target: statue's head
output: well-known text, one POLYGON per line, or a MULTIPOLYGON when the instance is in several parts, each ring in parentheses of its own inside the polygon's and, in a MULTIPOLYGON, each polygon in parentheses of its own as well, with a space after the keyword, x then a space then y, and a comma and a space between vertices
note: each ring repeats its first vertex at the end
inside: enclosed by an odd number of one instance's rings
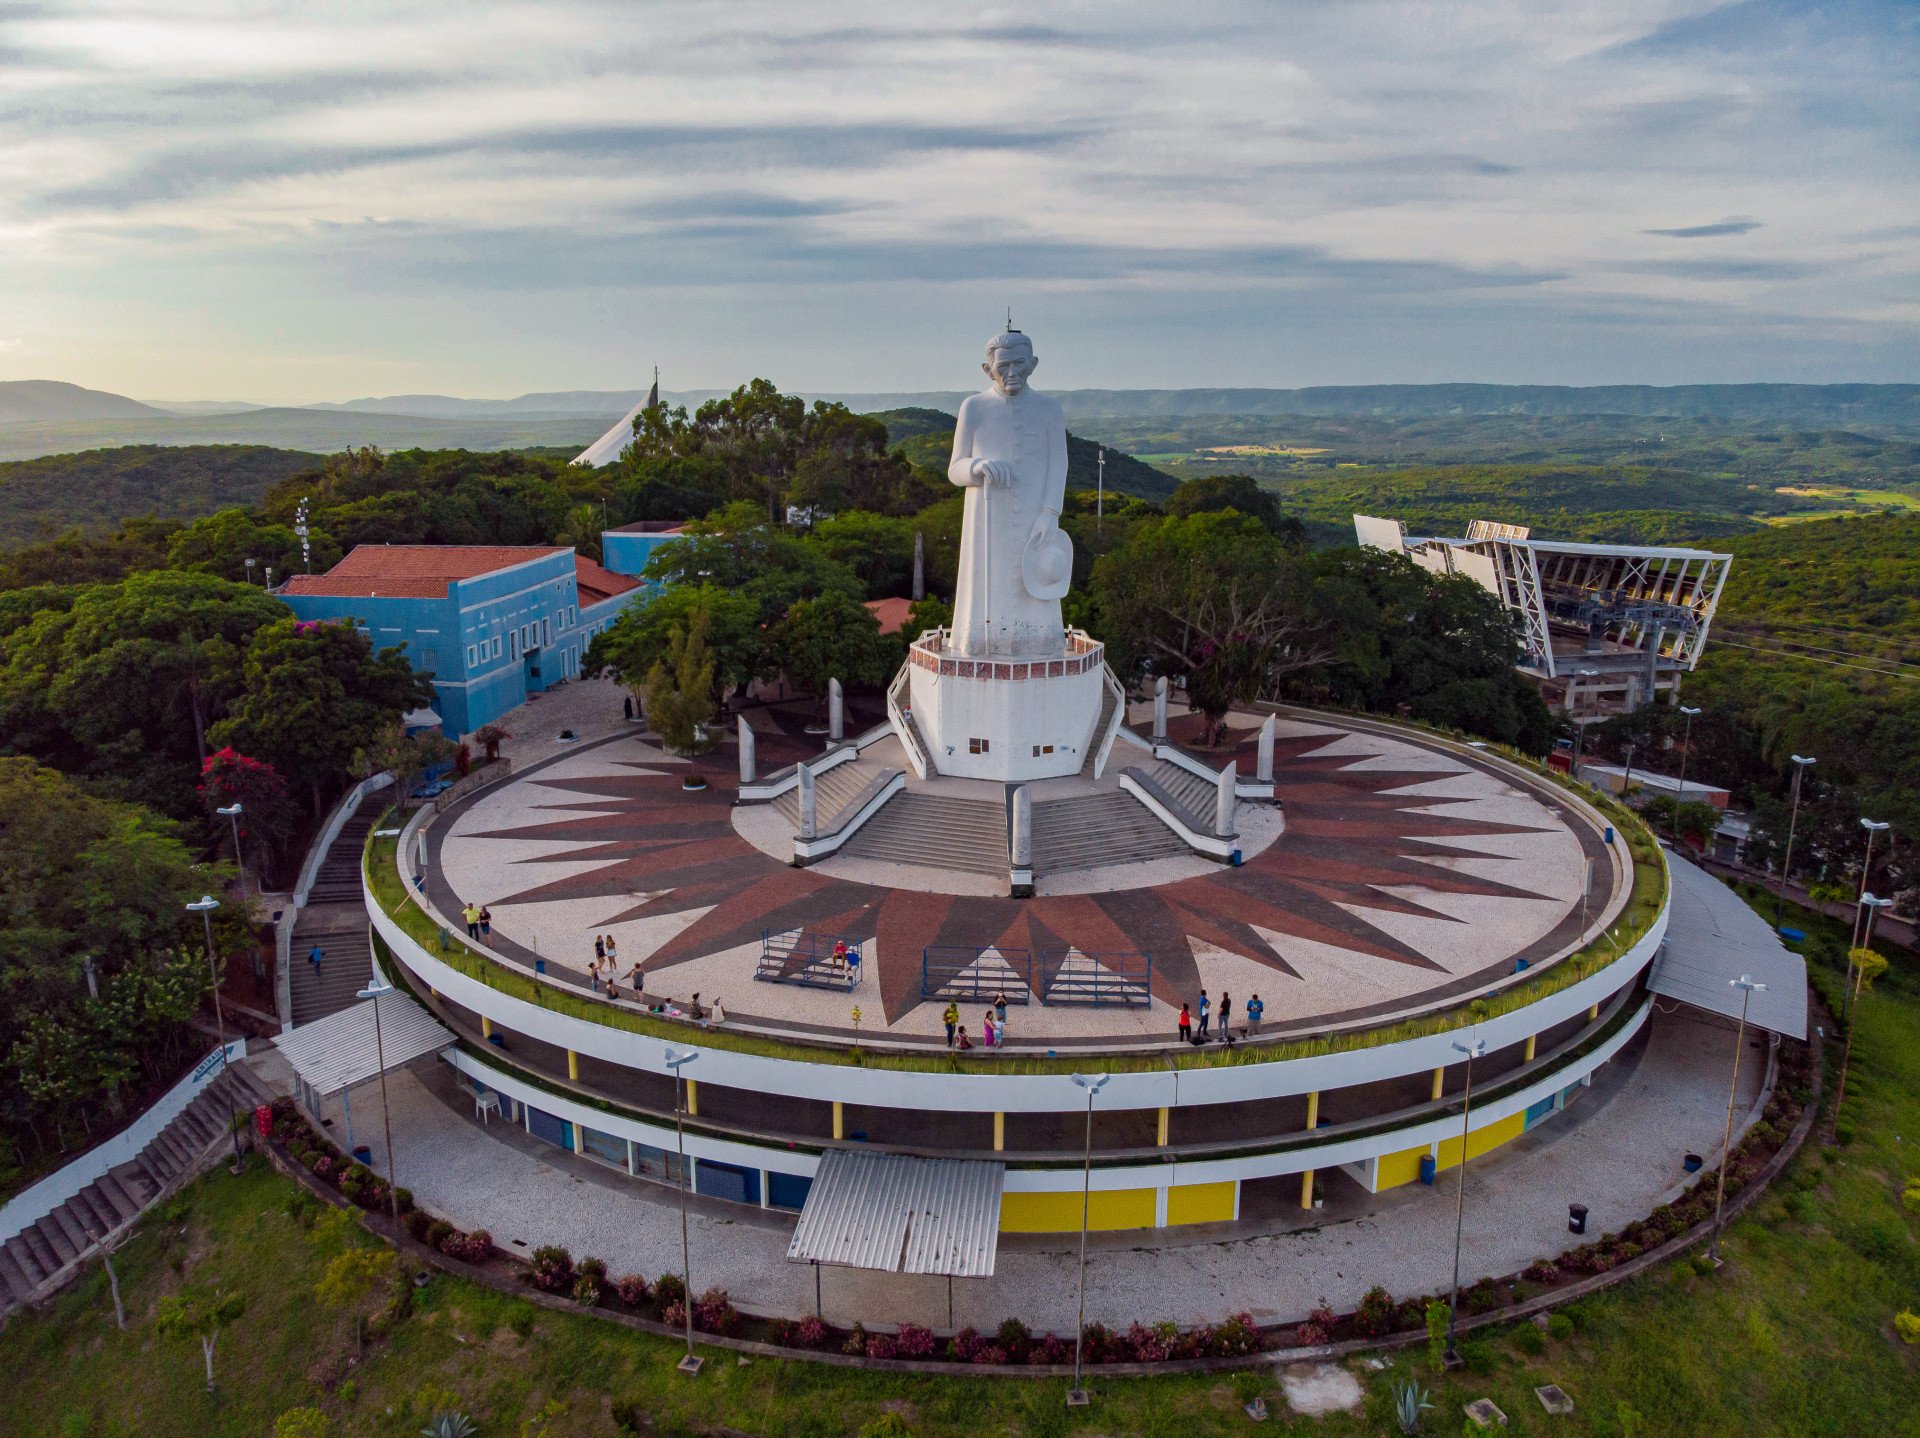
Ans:
POLYGON ((1030 339, 1019 331, 1009 330, 998 335, 988 342, 983 370, 991 379, 996 390, 1007 396, 1017 395, 1025 389, 1028 378, 1038 365, 1030 339))

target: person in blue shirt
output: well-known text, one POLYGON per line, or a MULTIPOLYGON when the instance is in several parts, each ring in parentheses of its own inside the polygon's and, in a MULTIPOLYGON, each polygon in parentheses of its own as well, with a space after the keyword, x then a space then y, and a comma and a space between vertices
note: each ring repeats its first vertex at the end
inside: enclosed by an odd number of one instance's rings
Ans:
POLYGON ((1198 1035, 1203 1040, 1210 1035, 1210 1000, 1206 991, 1202 989, 1199 996, 1197 1012, 1198 1022, 1198 1035))
POLYGON ((1264 1012, 1264 1004, 1256 992, 1249 1000, 1245 1007, 1247 1026, 1246 1031, 1249 1037, 1257 1032, 1264 1012))

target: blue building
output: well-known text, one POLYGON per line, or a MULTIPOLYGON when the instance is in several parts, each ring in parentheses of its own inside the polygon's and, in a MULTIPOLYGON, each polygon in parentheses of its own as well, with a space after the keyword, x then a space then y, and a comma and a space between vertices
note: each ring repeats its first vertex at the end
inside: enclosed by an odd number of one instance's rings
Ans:
POLYGON ((641 521, 603 532, 601 537, 604 563, 608 569, 618 574, 636 576, 641 574, 657 549, 666 542, 681 536, 684 522, 676 520, 641 521))
POLYGON ((580 674, 587 642, 645 594, 640 582, 560 547, 361 545, 325 574, 295 576, 276 592, 301 620, 353 622, 368 634, 376 648, 402 647, 416 670, 433 678, 435 708, 446 734, 458 738, 500 718, 534 694, 580 674))

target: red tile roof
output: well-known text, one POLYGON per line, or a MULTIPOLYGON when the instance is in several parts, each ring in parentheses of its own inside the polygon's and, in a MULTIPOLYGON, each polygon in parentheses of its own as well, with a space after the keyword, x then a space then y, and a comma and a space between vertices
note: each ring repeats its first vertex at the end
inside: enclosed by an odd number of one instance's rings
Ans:
POLYGON ((574 559, 577 586, 580 606, 589 606, 639 587, 640 583, 638 579, 610 571, 594 561, 576 553, 574 559))
POLYGON ((910 618, 911 604, 909 600, 897 596, 865 601, 866 607, 876 616, 881 634, 893 634, 901 631, 910 618))
POLYGON ((281 591, 288 594, 348 597, 446 597, 452 582, 473 578, 564 551, 552 546, 359 545, 324 575, 299 575, 289 580, 281 591))

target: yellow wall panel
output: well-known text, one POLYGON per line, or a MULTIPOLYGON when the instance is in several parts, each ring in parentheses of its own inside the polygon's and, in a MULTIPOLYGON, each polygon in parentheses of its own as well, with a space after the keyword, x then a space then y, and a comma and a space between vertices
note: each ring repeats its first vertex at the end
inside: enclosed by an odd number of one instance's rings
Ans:
MULTIPOLYGON (((1521 1135, 1525 1126, 1525 1116, 1523 1111, 1480 1128, 1473 1129, 1468 1136, 1468 1158, 1476 1157, 1521 1135)), ((1461 1142, 1458 1136, 1442 1141, 1439 1148, 1438 1167, 1442 1170, 1457 1166, 1460 1161, 1461 1142)))
MULTIPOLYGON (((1007 1232, 1078 1232, 1082 1220, 1082 1194, 1076 1191, 1060 1192, 1005 1192, 1002 1197, 1001 1230, 1007 1232)), ((1154 1227, 1156 1194, 1154 1188, 1092 1192, 1088 1209, 1088 1224, 1091 1230, 1115 1230, 1154 1227)))
POLYGON ((1168 1192, 1167 1221, 1169 1225, 1232 1221, 1235 1215, 1236 1183, 1232 1180, 1213 1183, 1171 1186, 1168 1192))
POLYGON ((1380 1156, 1378 1162, 1376 1180, 1376 1190, 1384 1190, 1399 1186, 1417 1179, 1419 1175, 1420 1161, 1428 1152, 1426 1146, 1422 1146, 1380 1156))

